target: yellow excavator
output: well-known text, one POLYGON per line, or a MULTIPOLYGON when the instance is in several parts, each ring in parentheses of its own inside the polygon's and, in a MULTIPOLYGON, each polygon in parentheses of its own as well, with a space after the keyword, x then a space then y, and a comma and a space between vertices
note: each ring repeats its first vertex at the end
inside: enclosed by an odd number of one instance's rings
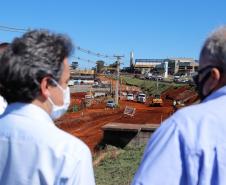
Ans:
POLYGON ((161 95, 159 94, 155 94, 151 102, 151 106, 162 106, 163 105, 163 101, 161 95))
POLYGON ((154 94, 154 96, 150 104, 152 106, 162 106, 163 104, 163 100, 160 93, 159 94, 158 83, 158 78, 156 84, 157 88, 157 92, 158 93, 154 94))

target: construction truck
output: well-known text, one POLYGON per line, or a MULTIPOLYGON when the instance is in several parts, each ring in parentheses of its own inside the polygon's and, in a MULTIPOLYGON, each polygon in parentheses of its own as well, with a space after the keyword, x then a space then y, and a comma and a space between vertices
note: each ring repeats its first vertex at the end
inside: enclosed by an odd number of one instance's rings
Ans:
POLYGON ((156 90, 157 90, 155 95, 154 93, 154 96, 151 102, 150 103, 151 106, 162 106, 163 104, 163 100, 160 93, 159 92, 159 87, 158 89, 159 86, 158 81, 161 79, 157 78, 156 81, 157 79, 156 84, 156 90))
POLYGON ((137 97, 137 102, 144 103, 146 102, 146 95, 143 93, 139 93, 137 97))
POLYGON ((152 106, 162 106, 163 105, 163 101, 161 95, 157 94, 155 94, 150 104, 152 106))

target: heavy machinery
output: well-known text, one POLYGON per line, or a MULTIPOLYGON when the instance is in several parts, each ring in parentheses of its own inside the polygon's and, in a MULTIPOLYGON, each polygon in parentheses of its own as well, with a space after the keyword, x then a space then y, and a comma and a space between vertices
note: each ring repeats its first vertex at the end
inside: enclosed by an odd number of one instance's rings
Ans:
POLYGON ((163 102, 162 98, 160 94, 155 94, 150 104, 152 106, 162 106, 163 104, 163 102))
POLYGON ((158 89, 159 85, 158 83, 159 79, 160 78, 155 79, 158 81, 156 81, 156 85, 157 91, 156 92, 158 93, 154 94, 154 96, 150 104, 152 106, 162 106, 163 104, 163 100, 160 93, 159 92, 159 87, 158 89))

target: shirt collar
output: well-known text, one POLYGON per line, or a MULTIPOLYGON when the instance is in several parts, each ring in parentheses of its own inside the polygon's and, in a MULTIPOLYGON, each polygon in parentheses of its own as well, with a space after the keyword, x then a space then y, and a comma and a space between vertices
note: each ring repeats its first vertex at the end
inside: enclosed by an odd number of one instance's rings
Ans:
POLYGON ((217 98, 221 96, 226 95, 226 86, 224 86, 219 89, 215 91, 203 100, 203 102, 206 102, 217 98))
POLYGON ((44 123, 44 122, 53 123, 52 119, 46 111, 40 107, 34 104, 30 103, 11 103, 13 104, 9 104, 6 109, 3 116, 9 114, 15 114, 24 116, 40 122, 40 121, 44 123))

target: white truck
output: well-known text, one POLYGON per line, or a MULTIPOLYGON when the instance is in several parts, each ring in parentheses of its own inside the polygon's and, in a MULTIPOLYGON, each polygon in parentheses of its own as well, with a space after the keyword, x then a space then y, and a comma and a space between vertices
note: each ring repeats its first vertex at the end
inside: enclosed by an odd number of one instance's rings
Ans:
POLYGON ((137 102, 145 103, 146 101, 146 94, 142 93, 139 93, 137 97, 137 102))
POLYGON ((127 100, 129 101, 133 101, 134 99, 134 95, 132 93, 128 93, 127 96, 127 100))

